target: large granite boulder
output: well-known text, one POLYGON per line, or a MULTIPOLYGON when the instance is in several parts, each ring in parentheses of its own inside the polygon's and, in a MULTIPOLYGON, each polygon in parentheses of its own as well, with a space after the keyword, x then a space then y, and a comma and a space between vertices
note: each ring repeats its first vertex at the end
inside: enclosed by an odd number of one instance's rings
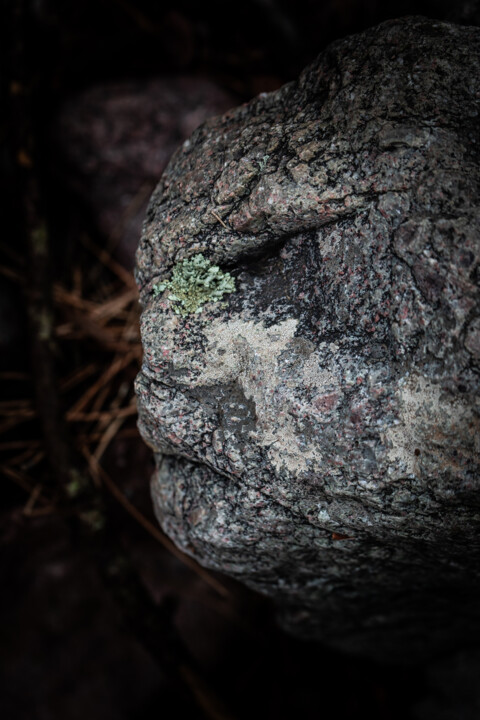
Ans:
POLYGON ((142 434, 155 453, 157 465, 151 490, 161 526, 186 553, 274 598, 285 627, 300 635, 317 638, 343 649, 396 660, 411 659, 473 639, 480 630, 480 526, 479 427, 480 296, 478 282, 480 250, 480 31, 416 17, 386 23, 331 45, 295 82, 203 124, 174 156, 152 196, 137 257, 137 275, 143 307, 144 364, 136 385, 142 434))

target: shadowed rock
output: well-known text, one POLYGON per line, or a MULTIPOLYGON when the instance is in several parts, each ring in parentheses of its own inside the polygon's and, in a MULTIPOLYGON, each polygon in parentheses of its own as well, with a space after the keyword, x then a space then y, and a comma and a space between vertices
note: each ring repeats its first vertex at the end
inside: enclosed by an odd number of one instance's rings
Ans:
POLYGON ((343 649, 401 661, 460 644, 480 631, 479 612, 479 423, 480 297, 478 283, 480 248, 479 180, 480 30, 417 18, 389 22, 331 45, 295 82, 203 124, 174 156, 152 196, 137 257, 137 275, 143 305, 142 332, 145 355, 137 386, 141 433, 155 452, 157 464, 152 489, 157 515, 164 529, 182 549, 208 567, 220 570, 275 598, 284 625, 295 634, 317 638, 343 649), (189 315, 179 314, 164 287, 183 260, 201 254, 235 278, 235 291, 189 315))
POLYGON ((108 238, 118 257, 128 268, 133 267, 135 251, 149 197, 160 175, 174 151, 209 116, 223 112, 235 104, 235 100, 210 81, 202 78, 185 76, 173 78, 158 78, 100 85, 89 89, 74 97, 65 104, 53 130, 70 170, 67 178, 75 191, 86 203, 98 228, 108 238))

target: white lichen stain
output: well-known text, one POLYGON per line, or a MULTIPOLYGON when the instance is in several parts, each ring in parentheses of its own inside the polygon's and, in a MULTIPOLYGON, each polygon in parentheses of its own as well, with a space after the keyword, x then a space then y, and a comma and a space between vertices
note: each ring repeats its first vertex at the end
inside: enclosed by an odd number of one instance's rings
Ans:
POLYGON ((393 480, 408 477, 419 477, 419 457, 426 453, 441 456, 442 452, 441 448, 453 445, 458 441, 463 446, 467 437, 471 436, 472 445, 476 445, 472 429, 475 425, 472 408, 460 399, 453 397, 442 390, 441 386, 418 374, 413 374, 401 379, 397 393, 398 405, 398 424, 393 425, 385 430, 382 439, 387 450, 388 476, 393 480))
MULTIPOLYGON (((319 472, 322 457, 313 443, 308 443, 302 433, 299 421, 288 412, 291 407, 297 401, 295 390, 288 382, 281 381, 280 354, 293 348, 297 319, 289 319, 270 327, 265 327, 263 322, 217 319, 204 329, 209 344, 202 360, 203 367, 194 380, 194 385, 207 385, 237 381, 248 399, 253 400, 256 408, 257 422, 256 430, 250 432, 251 439, 267 449, 268 457, 277 471, 285 470, 296 477, 309 470, 319 472)), ((320 391, 325 387, 330 387, 335 380, 331 373, 319 367, 312 354, 305 362, 305 377, 300 373, 297 384, 316 384, 320 391)))
MULTIPOLYGON (((338 378, 328 369, 320 365, 317 353, 313 352, 305 363, 303 370, 302 379, 305 385, 313 386, 320 392, 325 392, 329 390, 338 390, 339 396, 343 394, 340 388, 338 378)), ((339 348, 333 343, 329 345, 334 352, 339 348)))

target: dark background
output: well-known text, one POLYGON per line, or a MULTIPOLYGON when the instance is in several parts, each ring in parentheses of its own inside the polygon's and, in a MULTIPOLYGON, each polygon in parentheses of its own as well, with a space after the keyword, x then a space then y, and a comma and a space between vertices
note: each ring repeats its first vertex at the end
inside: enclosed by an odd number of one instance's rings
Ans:
MULTIPOLYGON (((443 1, 317 0, 247 0, 243 2, 123 0, 4 0, 2 8, 2 157, 0 269, 0 468, 2 472, 0 636, 0 713, 5 720, 148 720, 153 717, 226 718, 414 718, 414 708, 436 703, 429 665, 399 667, 343 656, 326 647, 289 638, 276 627, 270 604, 224 578, 205 579, 198 568, 189 568, 160 541, 150 506, 148 480, 152 470, 151 454, 136 434, 131 387, 141 358, 138 334, 138 310, 129 277, 143 196, 132 211, 138 189, 149 192, 158 172, 136 161, 146 147, 164 137, 157 170, 192 128, 199 107, 198 119, 291 81, 331 41, 397 16, 419 14, 442 19, 475 20, 461 4, 443 1), (160 80, 158 103, 167 107, 161 129, 150 127, 145 112, 149 82, 160 80), (48 309, 53 329, 46 341, 39 329, 38 316, 48 309), (40 228, 47 250, 34 243, 40 228), (72 468, 82 475, 78 490, 72 468), (115 425, 119 410, 125 410, 124 420, 115 425), (107 115, 109 133, 101 140, 107 115), (114 366, 107 382, 103 373, 114 366)), ((446 694, 439 704, 456 703, 446 694)))

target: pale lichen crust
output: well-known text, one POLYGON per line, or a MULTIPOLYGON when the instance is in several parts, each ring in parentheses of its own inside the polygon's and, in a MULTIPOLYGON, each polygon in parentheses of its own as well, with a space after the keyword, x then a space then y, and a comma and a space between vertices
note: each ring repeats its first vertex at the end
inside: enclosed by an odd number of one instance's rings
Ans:
POLYGON ((154 294, 158 295, 168 290, 167 299, 172 302, 174 313, 184 316, 193 313, 200 313, 204 304, 208 302, 218 302, 224 295, 235 291, 235 279, 227 272, 223 272, 219 266, 213 264, 201 253, 177 263, 173 270, 171 279, 154 285, 154 294))

